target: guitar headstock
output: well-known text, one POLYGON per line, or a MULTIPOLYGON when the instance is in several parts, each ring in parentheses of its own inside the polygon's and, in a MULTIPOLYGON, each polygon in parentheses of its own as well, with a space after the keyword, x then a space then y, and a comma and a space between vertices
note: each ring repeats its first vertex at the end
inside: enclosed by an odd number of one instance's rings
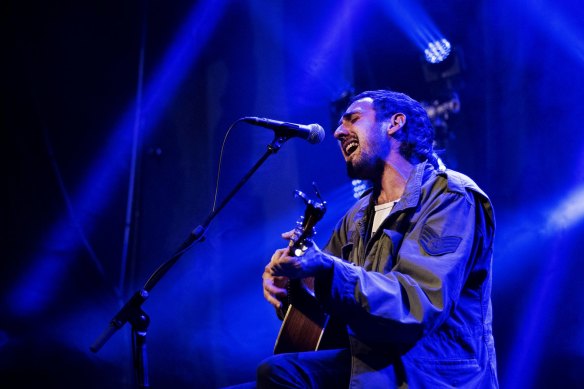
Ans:
POLYGON ((294 191, 295 197, 302 199, 305 205, 304 215, 299 220, 294 231, 294 235, 290 242, 291 253, 296 256, 300 256, 311 244, 311 239, 316 233, 315 229, 316 223, 322 219, 326 211, 326 201, 322 200, 319 192, 314 183, 313 185, 317 198, 311 198, 303 192, 299 190, 294 191))

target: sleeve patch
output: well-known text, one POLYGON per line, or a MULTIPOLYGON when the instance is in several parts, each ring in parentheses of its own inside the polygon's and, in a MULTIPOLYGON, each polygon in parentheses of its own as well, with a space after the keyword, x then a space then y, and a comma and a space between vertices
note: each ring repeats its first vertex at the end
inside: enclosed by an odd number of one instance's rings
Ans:
POLYGON ((462 239, 462 238, 455 236, 440 237, 429 225, 424 225, 422 229, 419 241, 424 249, 429 255, 436 256, 454 252, 456 251, 462 239))

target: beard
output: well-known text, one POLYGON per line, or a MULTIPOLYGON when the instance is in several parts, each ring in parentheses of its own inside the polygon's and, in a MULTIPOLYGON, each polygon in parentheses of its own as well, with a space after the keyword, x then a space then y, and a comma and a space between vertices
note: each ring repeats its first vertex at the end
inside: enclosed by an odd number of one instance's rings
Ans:
POLYGON ((351 159, 346 162, 347 173, 350 179, 370 180, 374 182, 379 181, 383 173, 385 166, 385 158, 390 152, 391 146, 388 138, 382 128, 384 122, 380 122, 370 131, 370 135, 360 141, 360 154, 355 158, 351 159))
POLYGON ((367 155, 363 155, 358 160, 348 161, 346 163, 347 174, 351 179, 355 179, 377 181, 381 178, 385 166, 385 162, 382 158, 378 158, 367 155))

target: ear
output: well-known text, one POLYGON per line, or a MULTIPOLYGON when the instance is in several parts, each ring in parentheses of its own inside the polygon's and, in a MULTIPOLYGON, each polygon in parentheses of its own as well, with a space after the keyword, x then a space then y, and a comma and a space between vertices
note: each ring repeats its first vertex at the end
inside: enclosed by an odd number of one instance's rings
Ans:
POLYGON ((396 113, 390 118, 389 123, 388 129, 387 131, 389 135, 392 135, 404 126, 406 122, 406 118, 405 114, 401 113, 396 113))

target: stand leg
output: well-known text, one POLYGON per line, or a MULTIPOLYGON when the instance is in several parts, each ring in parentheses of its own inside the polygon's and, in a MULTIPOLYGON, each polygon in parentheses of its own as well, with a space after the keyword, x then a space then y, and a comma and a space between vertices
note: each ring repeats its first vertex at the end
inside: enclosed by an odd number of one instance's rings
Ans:
POLYGON ((140 388, 149 388, 148 374, 147 351, 146 340, 147 330, 150 320, 148 316, 142 311, 141 311, 137 318, 136 322, 132 321, 132 334, 133 356, 133 360, 136 377, 137 387, 140 388))

